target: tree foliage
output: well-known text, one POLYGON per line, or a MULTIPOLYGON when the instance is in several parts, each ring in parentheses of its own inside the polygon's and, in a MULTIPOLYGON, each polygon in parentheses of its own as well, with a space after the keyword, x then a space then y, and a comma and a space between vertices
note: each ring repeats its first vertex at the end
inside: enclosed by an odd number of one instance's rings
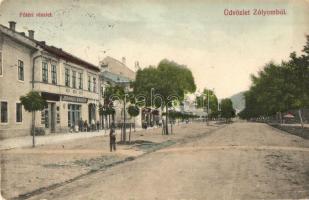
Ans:
POLYGON ((235 111, 233 107, 233 103, 232 103, 231 99, 227 98, 221 100, 221 117, 226 118, 224 119, 228 119, 227 120, 232 118, 235 117, 235 111))
MULTIPOLYGON (((133 83, 134 93, 136 97, 141 96, 145 97, 145 106, 151 106, 151 96, 153 105, 160 106, 161 104, 164 105, 171 101, 170 97, 174 95, 179 101, 183 101, 185 93, 191 93, 195 91, 196 87, 192 73, 186 66, 175 63, 175 62, 164 59, 159 64, 157 67, 151 66, 147 68, 141 69, 137 71, 136 78, 135 82, 133 83), (160 98, 155 97, 160 95, 162 98, 162 102, 160 98), (153 95, 151 93, 153 87, 153 95)), ((171 104, 166 106, 171 106, 171 104)))
POLYGON ((208 97, 209 99, 209 104, 210 112, 211 116, 216 117, 218 114, 218 99, 213 90, 208 90, 210 89, 205 88, 201 94, 196 97, 197 108, 204 108, 206 110, 208 106, 208 97))
MULTIPOLYGON (((142 105, 148 107, 148 106, 165 107, 167 112, 168 107, 171 107, 174 103, 183 101, 185 94, 194 92, 196 89, 196 87, 192 73, 185 65, 181 65, 175 62, 164 59, 159 63, 157 67, 151 66, 147 68, 141 69, 137 71, 136 78, 135 82, 133 83, 134 93, 137 98, 141 96, 144 98, 142 105)), ((166 125, 166 132, 168 135, 168 130, 166 125)), ((140 100, 137 105, 141 105, 140 100)))
POLYGON ((139 107, 135 105, 130 105, 127 109, 130 116, 135 117, 139 115, 139 107))
POLYGON ((33 112, 42 110, 46 107, 47 103, 41 96, 38 92, 34 91, 30 91, 26 96, 21 96, 20 99, 21 103, 24 107, 25 110, 29 112, 33 112))
POLYGON ((255 76, 251 75, 252 84, 249 90, 245 94, 246 107, 243 111, 239 113, 239 116, 243 118, 250 118, 273 115, 279 112, 280 113, 292 109, 300 109, 309 107, 309 36, 307 36, 307 42, 303 49, 303 54, 298 57, 295 52, 291 53, 288 61, 282 61, 281 64, 276 64, 272 62, 266 64, 262 70, 255 76))

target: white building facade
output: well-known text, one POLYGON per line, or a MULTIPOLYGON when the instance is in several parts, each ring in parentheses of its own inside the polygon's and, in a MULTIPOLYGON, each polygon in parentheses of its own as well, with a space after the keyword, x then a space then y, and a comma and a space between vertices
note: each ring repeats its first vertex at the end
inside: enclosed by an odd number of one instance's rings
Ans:
POLYGON ((37 112, 36 117, 36 127, 41 127, 46 133, 63 132, 68 131, 78 125, 79 120, 87 120, 89 125, 93 121, 98 121, 98 106, 100 97, 99 92, 100 85, 99 78, 100 69, 96 66, 66 52, 59 48, 46 45, 45 42, 41 42, 34 39, 34 32, 30 30, 28 36, 15 30, 15 22, 10 22, 10 28, 0 25, 0 139, 5 138, 26 135, 30 134, 31 122, 31 114, 25 111, 19 100, 20 96, 25 95, 32 90, 40 92, 42 97, 48 102, 47 107, 41 112, 37 112))

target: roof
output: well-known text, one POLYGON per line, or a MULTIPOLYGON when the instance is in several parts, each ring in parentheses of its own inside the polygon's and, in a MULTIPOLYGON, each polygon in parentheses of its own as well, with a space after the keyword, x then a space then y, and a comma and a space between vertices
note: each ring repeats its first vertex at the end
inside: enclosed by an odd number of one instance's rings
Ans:
POLYGON ((108 71, 109 71, 115 74, 120 75, 124 77, 126 77, 131 80, 134 80, 135 78, 135 72, 128 67, 123 63, 116 59, 109 56, 107 56, 102 60, 101 64, 106 65, 107 65, 108 71))
POLYGON ((63 59, 79 65, 85 66, 85 67, 96 71, 100 71, 100 69, 96 66, 90 63, 75 56, 65 51, 64 51, 60 48, 55 47, 53 46, 49 46, 43 43, 44 42, 38 42, 37 40, 37 44, 41 47, 46 51, 63 59))
POLYGON ((129 83, 132 81, 128 78, 114 73, 107 71, 106 71, 102 72, 102 74, 103 78, 109 81, 111 81, 115 83, 129 83))
POLYGON ((0 24, 0 32, 2 32, 6 35, 22 43, 27 46, 29 46, 33 48, 38 49, 38 45, 39 46, 44 50, 58 57, 73 63, 84 66, 85 67, 96 71, 100 71, 99 67, 86 61, 79 58, 59 48, 52 46, 46 45, 44 41, 40 41, 30 38, 27 36, 22 32, 18 32, 11 29, 5 26, 0 24))

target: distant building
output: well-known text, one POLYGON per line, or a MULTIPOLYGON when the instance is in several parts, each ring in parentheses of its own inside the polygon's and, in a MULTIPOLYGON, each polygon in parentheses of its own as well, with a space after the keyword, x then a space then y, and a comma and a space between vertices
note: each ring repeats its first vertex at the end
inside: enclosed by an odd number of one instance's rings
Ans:
MULTIPOLYGON (((102 93, 101 94, 103 98, 104 94, 104 91, 106 87, 119 85, 124 87, 126 91, 132 91, 131 84, 135 79, 135 72, 128 67, 127 68, 126 62, 124 57, 122 58, 122 62, 116 59, 109 56, 100 61, 100 65, 101 69, 100 78, 102 88, 101 89, 102 93)), ((118 101, 114 101, 114 108, 116 112, 115 115, 115 119, 114 119, 116 124, 120 124, 123 123, 124 111, 123 102, 118 101)), ((141 123, 140 116, 138 116, 136 120, 136 125, 140 127, 141 123)), ((128 114, 126 115, 127 121, 128 122, 133 122, 129 115, 128 114)), ((129 106, 129 100, 126 104, 126 106, 129 106)), ((101 103, 104 104, 103 100, 101 103)))
POLYGON ((122 61, 120 61, 116 59, 109 56, 106 56, 100 63, 100 65, 102 69, 102 71, 107 71, 116 75, 120 75, 118 76, 127 78, 132 81, 135 80, 135 72, 128 67, 127 68, 125 56, 122 59, 122 61))
POLYGON ((34 37, 34 31, 30 30, 28 34, 16 31, 16 22, 10 22, 10 28, 0 25, 0 138, 20 136, 29 134, 31 125, 31 114, 25 111, 19 100, 20 96, 25 95, 32 90, 39 91, 43 97, 47 100, 48 105, 42 112, 37 113, 36 122, 36 126, 44 128, 47 133, 67 131, 71 129, 77 124, 79 119, 87 120, 89 123, 98 119, 97 107, 99 102, 99 67, 81 59, 57 47, 47 45, 44 41, 37 41, 34 37))

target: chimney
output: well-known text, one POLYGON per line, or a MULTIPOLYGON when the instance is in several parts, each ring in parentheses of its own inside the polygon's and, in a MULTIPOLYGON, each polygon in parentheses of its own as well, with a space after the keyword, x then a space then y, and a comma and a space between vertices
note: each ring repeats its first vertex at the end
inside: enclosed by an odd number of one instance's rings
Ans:
POLYGON ((136 61, 135 64, 135 69, 137 72, 140 68, 139 61, 136 61))
POLYGON ((122 57, 122 62, 125 66, 126 62, 126 58, 124 57, 122 57))
POLYGON ((14 31, 15 31, 16 22, 12 21, 9 21, 9 28, 14 31))
POLYGON ((32 39, 34 39, 34 31, 32 30, 28 30, 28 37, 32 39))

